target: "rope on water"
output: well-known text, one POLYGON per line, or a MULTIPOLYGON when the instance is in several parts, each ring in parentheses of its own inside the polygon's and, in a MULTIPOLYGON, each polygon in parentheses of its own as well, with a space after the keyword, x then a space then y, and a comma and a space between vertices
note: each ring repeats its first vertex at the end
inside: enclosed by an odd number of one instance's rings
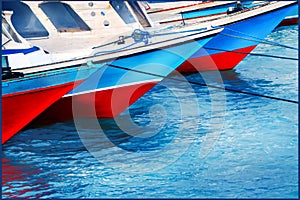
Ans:
MULTIPOLYGON (((235 89, 212 85, 205 84, 192 81, 187 81, 187 82, 195 85, 204 86, 211 88, 233 92, 248 95, 271 99, 286 102, 298 104, 298 101, 291 100, 277 97, 259 94, 235 89)), ((112 44, 118 43, 119 42, 122 44, 126 43, 124 39, 132 38, 136 41, 135 42, 124 47, 120 48, 117 50, 98 52, 94 54, 104 53, 118 51, 127 48, 136 44, 143 41, 146 45, 145 38, 141 38, 139 41, 137 38, 134 38, 134 34, 130 35, 132 36, 123 36, 118 40, 93 48, 97 48, 112 44)), ((233 51, 221 49, 206 47, 204 47, 205 49, 221 51, 226 52, 228 52, 258 56, 277 58, 290 60, 294 60, 298 61, 298 58, 295 58, 279 56, 269 55, 257 53, 252 53, 236 51, 233 51)), ((107 64, 108 66, 116 68, 135 72, 154 76, 156 77, 165 78, 182 82, 186 82, 186 80, 182 80, 177 78, 171 77, 162 76, 162 75, 145 72, 138 70, 132 69, 125 67, 113 65, 111 64, 107 64)), ((201 29, 196 29, 177 32, 171 32, 159 34, 156 34, 150 35, 149 32, 141 31, 137 31, 142 33, 141 37, 142 36, 146 36, 147 42, 150 37, 166 35, 173 34, 177 34, 181 33, 199 31, 207 29, 205 28, 199 28, 201 29)), ((256 42, 265 43, 272 45, 279 46, 292 49, 296 49, 296 48, 267 41, 260 41, 256 40, 256 42)), ((242 38, 242 37, 225 34, 228 36, 233 37, 237 37, 242 38)), ((243 39, 250 40, 252 39, 244 38, 243 39)))
POLYGON ((274 46, 277 46, 290 49, 297 50, 298 52, 298 48, 286 45, 285 45, 268 40, 259 38, 242 32, 231 29, 225 26, 224 29, 231 30, 229 31, 235 32, 242 35, 249 37, 250 38, 247 38, 235 35, 227 34, 221 32, 220 34, 225 36, 241 39, 249 41, 257 42, 259 43, 266 44, 274 46), (250 39, 251 38, 253 39, 250 39))
POLYGON ((240 54, 245 54, 255 56, 268 57, 273 58, 284 59, 289 60, 293 60, 297 61, 300 59, 296 58, 288 57, 280 56, 272 55, 257 53, 252 53, 244 52, 233 50, 228 50, 215 48, 207 47, 203 47, 204 49, 211 50, 226 52, 228 52, 240 54))
POLYGON ((291 103, 298 104, 298 101, 276 97, 265 95, 249 92, 235 89, 222 87, 220 86, 211 85, 200 83, 194 81, 190 81, 184 80, 174 77, 169 77, 161 75, 148 72, 140 71, 141 70, 132 69, 125 67, 108 64, 106 65, 112 67, 119 69, 123 69, 123 70, 135 72, 153 76, 161 78, 164 78, 173 80, 181 82, 187 82, 195 85, 202 86, 207 86, 207 87, 216 89, 223 90, 231 92, 237 93, 254 96, 270 99, 280 101, 291 103))

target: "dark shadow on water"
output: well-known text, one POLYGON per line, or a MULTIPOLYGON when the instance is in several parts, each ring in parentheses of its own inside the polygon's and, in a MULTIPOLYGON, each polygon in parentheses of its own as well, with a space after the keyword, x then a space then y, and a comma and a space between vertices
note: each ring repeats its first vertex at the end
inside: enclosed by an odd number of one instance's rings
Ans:
POLYGON ((161 129, 153 135, 153 128, 146 126, 141 127, 136 124, 128 123, 128 120, 132 120, 131 116, 123 115, 118 117, 123 119, 117 122, 113 119, 98 119, 98 123, 95 127, 94 120, 84 119, 80 119, 80 124, 78 128, 81 137, 84 141, 85 145, 92 146, 97 146, 97 151, 102 150, 98 147, 106 148, 115 146, 127 151, 133 152, 158 150, 162 148, 173 140, 176 135, 176 128, 172 127, 173 131, 172 132, 168 131, 168 125, 166 125, 161 129), (152 135, 149 137, 139 137, 139 135, 152 135), (125 127, 126 131, 121 129, 125 127))

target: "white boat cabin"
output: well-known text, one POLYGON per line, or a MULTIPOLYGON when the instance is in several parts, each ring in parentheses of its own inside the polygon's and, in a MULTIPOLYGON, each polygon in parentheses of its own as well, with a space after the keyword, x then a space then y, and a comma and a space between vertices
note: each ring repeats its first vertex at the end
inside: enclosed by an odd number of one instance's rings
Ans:
MULTIPOLYGON (((51 60, 69 59, 93 55, 93 47, 115 40, 121 36, 127 34, 135 29, 143 29, 147 27, 151 27, 152 23, 140 2, 132 1, 41 1, 26 1, 22 2, 16 1, 4 1, 2 4, 2 10, 12 12, 12 15, 3 15, 3 19, 7 21, 16 31, 23 38, 29 43, 42 49, 46 52, 51 54, 51 60)), ((7 41, 4 37, 2 45, 7 41)), ((20 48, 16 44, 15 48, 20 48)), ((12 34, 10 37, 14 37, 12 34)))
POLYGON ((32 45, 19 35, 11 24, 11 22, 6 20, 6 18, 10 19, 12 12, 2 12, 2 68, 11 68, 16 69, 22 67, 29 67, 42 64, 51 63, 52 60, 48 53, 36 46, 32 45))

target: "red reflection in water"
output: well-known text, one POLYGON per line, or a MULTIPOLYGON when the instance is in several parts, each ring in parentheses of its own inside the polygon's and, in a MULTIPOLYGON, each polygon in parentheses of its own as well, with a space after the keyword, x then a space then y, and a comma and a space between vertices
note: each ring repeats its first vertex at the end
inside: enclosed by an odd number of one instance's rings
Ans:
MULTIPOLYGON (((38 198, 44 196, 46 192, 40 192, 43 190, 47 190, 50 186, 44 178, 39 178, 35 180, 29 181, 28 180, 29 178, 39 174, 42 172, 41 170, 25 165, 21 168, 20 166, 23 166, 18 163, 19 166, 15 165, 12 164, 11 161, 5 158, 2 158, 2 195, 7 197, 10 198, 17 198, 24 197, 23 194, 28 193, 25 198, 38 198)), ((48 192, 47 193, 49 194, 49 190, 48 192)))

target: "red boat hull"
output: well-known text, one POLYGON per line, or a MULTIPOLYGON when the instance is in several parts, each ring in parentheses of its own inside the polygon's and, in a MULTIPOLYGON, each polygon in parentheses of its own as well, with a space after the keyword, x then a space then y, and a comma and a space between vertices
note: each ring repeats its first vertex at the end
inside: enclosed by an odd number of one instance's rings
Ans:
POLYGON ((298 24, 298 17, 294 17, 296 18, 291 18, 285 19, 277 26, 288 26, 298 24))
POLYGON ((6 95, 2 97, 2 144, 4 143, 29 123, 52 104, 59 99, 73 88, 74 83, 67 83, 67 84, 56 86, 25 92, 16 93, 12 95, 6 95))
POLYGON ((141 83, 127 86, 123 86, 115 88, 108 89, 72 96, 64 97, 62 98, 51 106, 34 120, 30 125, 36 126, 37 125, 42 125, 64 121, 72 119, 76 117, 95 118, 112 118, 118 115, 137 100, 154 86, 158 83, 158 81, 154 82, 141 83))
POLYGON ((256 46, 248 46, 250 47, 243 48, 228 52, 223 52, 215 54, 209 55, 208 56, 204 49, 202 49, 204 55, 206 54, 206 56, 197 57, 193 58, 190 58, 181 65, 180 66, 180 67, 176 70, 182 73, 192 73, 204 71, 219 70, 231 70, 248 55, 256 46))

